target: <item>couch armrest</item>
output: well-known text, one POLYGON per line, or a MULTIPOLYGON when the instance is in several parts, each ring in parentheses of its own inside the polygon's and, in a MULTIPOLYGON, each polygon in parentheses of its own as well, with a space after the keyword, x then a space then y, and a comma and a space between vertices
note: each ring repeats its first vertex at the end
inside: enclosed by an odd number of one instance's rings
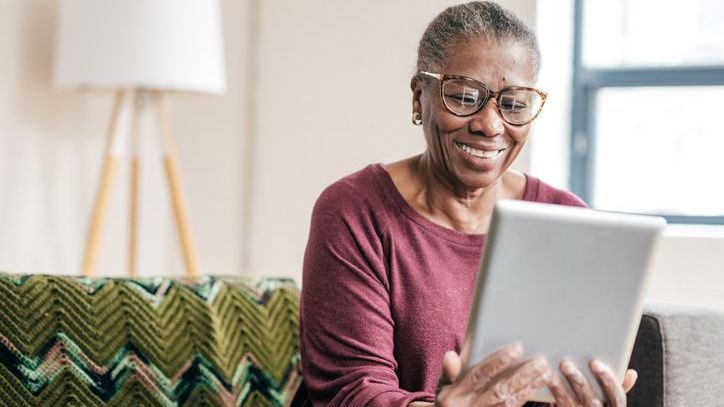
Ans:
POLYGON ((286 407, 301 382, 298 329, 299 292, 293 280, 282 278, 258 278, 247 276, 209 276, 192 279, 160 278, 86 278, 73 276, 21 275, 0 273, 0 406, 36 407, 77 406, 257 406, 286 407))
POLYGON ((639 372, 638 383, 629 395, 629 406, 666 407, 709 406, 724 405, 724 313, 703 308, 647 301, 629 366, 639 372))

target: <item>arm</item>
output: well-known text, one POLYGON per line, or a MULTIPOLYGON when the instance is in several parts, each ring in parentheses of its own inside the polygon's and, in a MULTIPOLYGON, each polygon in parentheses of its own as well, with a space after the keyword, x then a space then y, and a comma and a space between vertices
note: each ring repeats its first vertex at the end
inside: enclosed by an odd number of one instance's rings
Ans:
POLYGON ((438 395, 428 392, 410 392, 400 388, 397 374, 398 366, 394 356, 394 321, 392 317, 386 266, 390 260, 386 258, 381 236, 385 221, 380 219, 380 209, 364 203, 365 196, 345 184, 335 184, 323 193, 315 206, 304 263, 301 304, 300 338, 304 381, 314 406, 380 406, 391 407, 428 406, 455 407, 474 405, 483 406, 523 401, 544 385, 549 372, 547 364, 539 358, 524 360, 522 347, 517 346, 503 348, 462 375, 462 364, 456 352, 448 352, 444 357, 438 395))
POLYGON ((370 208, 366 207, 360 192, 341 184, 335 184, 323 193, 315 206, 304 263, 301 304, 301 346, 304 380, 314 405, 345 406, 406 406, 413 400, 432 400, 435 395, 428 393, 414 393, 400 389, 396 371, 398 367, 394 355, 394 323, 391 314, 384 250, 370 208))
POLYGON ((400 388, 397 374, 398 366, 394 356, 394 322, 392 318, 386 267, 389 261, 386 257, 381 236, 385 221, 375 217, 375 208, 364 203, 364 196, 350 187, 337 184, 323 193, 315 206, 304 263, 301 305, 301 349, 304 380, 313 404, 328 406, 394 406, 407 407, 434 406, 451 407, 472 405, 493 405, 502 403, 522 403, 547 382, 551 372, 542 358, 524 360, 522 347, 505 347, 461 376, 461 362, 456 352, 448 352, 444 358, 438 398, 434 405, 435 394, 427 392, 410 392, 400 388))

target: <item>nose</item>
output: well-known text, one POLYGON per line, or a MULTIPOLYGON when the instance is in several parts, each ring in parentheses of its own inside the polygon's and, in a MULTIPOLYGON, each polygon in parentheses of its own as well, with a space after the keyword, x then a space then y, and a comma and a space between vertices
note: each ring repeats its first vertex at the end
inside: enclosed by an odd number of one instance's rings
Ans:
POLYGON ((486 137, 494 137, 502 135, 504 131, 504 122, 497 108, 497 100, 491 97, 487 102, 483 108, 472 116, 469 122, 470 133, 480 135, 486 137))

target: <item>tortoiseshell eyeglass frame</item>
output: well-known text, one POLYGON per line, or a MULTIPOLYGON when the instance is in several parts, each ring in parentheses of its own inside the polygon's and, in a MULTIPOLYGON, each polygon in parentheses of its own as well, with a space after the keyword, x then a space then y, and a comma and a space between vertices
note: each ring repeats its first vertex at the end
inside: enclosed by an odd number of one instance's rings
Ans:
POLYGON ((440 81, 440 96, 447 110, 452 114, 459 117, 467 117, 475 114, 483 108, 492 97, 496 99, 501 93, 510 90, 526 90, 536 92, 541 98, 541 103, 539 109, 530 119, 525 122, 521 123, 512 122, 506 118, 497 102, 496 106, 501 117, 506 123, 515 126, 523 126, 528 124, 535 120, 541 112, 547 98, 547 93, 541 90, 531 87, 515 86, 505 87, 495 92, 491 90, 483 83, 475 79, 469 77, 457 75, 450 75, 423 71, 419 71, 419 74, 435 78, 440 81), (454 79, 459 80, 470 81, 487 92, 486 96, 481 104, 472 112, 465 114, 458 113, 452 110, 445 100, 443 89, 445 81, 454 79))

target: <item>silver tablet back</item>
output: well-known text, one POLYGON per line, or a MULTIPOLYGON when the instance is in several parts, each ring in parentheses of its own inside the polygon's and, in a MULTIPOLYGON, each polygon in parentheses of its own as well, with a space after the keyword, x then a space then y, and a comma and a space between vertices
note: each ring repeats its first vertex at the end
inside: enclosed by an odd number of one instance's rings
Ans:
MULTIPOLYGON (((517 201, 502 200, 496 205, 482 261, 462 354, 464 368, 470 367, 504 345, 517 341, 523 344, 527 356, 544 354, 551 365, 557 367, 562 358, 570 358, 579 366, 598 393, 602 394, 587 365, 591 358, 598 358, 611 367, 619 379, 623 379, 638 328, 653 253, 665 224, 664 218, 601 212, 588 209, 517 201)), ((554 401, 547 389, 537 394, 533 401, 554 401)))

